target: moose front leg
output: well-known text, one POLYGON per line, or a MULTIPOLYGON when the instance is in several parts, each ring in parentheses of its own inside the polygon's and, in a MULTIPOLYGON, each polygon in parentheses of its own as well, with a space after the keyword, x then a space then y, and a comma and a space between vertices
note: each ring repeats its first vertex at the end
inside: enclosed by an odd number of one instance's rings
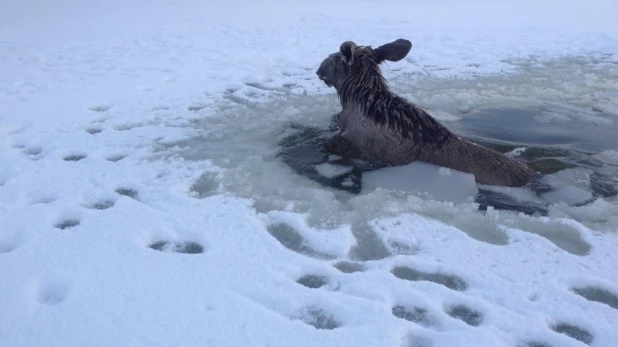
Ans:
POLYGON ((358 159, 362 158, 362 153, 359 147, 339 134, 335 134, 328 139, 324 145, 325 151, 329 154, 335 154, 347 159, 358 159))
POLYGON ((329 127, 330 130, 334 131, 338 131, 340 128, 340 124, 339 124, 341 112, 338 113, 332 116, 331 121, 329 127))

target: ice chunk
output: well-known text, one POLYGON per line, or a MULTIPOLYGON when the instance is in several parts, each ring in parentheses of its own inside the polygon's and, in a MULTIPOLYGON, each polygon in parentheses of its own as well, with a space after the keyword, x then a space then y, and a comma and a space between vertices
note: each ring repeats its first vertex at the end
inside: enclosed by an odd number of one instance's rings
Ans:
POLYGON ((384 168, 364 173, 362 180, 363 186, 365 190, 379 187, 384 189, 402 191, 423 195, 431 199, 447 201, 456 203, 468 201, 472 201, 478 191, 477 189, 474 175, 429 164, 420 162, 417 162, 406 165, 384 168))
POLYGON ((341 176, 350 173, 354 168, 350 166, 345 166, 332 164, 328 163, 324 163, 315 166, 316 171, 321 175, 327 178, 333 178, 341 176))
POLYGON ((584 203, 591 200, 593 197, 591 192, 581 188, 573 186, 563 186, 554 189, 548 192, 541 195, 542 198, 551 204, 562 202, 566 203, 569 205, 575 205, 584 203))
POLYGON ((456 122, 461 120, 461 117, 443 110, 429 110, 428 113, 433 117, 439 121, 443 122, 450 123, 456 122))
POLYGON ((616 149, 610 149, 603 151, 594 156, 601 160, 611 164, 618 164, 618 148, 616 149))

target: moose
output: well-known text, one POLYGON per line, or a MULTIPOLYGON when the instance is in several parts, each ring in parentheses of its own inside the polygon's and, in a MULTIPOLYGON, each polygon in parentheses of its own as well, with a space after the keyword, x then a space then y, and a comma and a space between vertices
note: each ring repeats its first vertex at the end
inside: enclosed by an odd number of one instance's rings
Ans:
POLYGON ((316 73, 319 78, 329 87, 335 87, 343 110, 338 115, 338 129, 329 146, 334 151, 344 151, 354 153, 363 158, 387 166, 397 166, 419 161, 468 173, 474 174, 476 181, 481 184, 514 187, 524 186, 536 175, 535 171, 521 162, 494 150, 458 137, 421 108, 397 95, 390 89, 380 69, 380 64, 385 61, 398 62, 411 51, 412 43, 404 39, 399 39, 374 49, 370 46, 357 46, 353 41, 347 41, 341 44, 339 51, 331 54, 322 62, 316 73))

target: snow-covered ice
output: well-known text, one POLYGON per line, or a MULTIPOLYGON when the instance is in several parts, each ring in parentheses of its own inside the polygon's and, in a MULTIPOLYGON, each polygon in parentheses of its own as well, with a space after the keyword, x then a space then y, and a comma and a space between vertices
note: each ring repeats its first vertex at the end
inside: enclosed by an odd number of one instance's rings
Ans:
MULTIPOLYGON (((149 1, 3 0, 0 6, 0 322, 0 346, 398 346, 406 347, 473 346, 615 346, 618 339, 618 201, 612 195, 590 201, 591 172, 572 168, 549 176, 554 192, 540 197, 523 190, 494 188, 533 203, 549 203, 547 217, 490 209, 480 212, 474 202, 433 200, 424 195, 379 187, 354 195, 328 188, 295 173, 277 157, 278 142, 290 132, 291 124, 326 126, 339 107, 333 92, 314 76, 318 64, 345 40, 376 46, 401 37, 412 40, 414 47, 405 61, 384 65, 384 73, 396 91, 453 125, 487 107, 520 107, 538 112, 531 124, 594 127, 610 133, 618 124, 618 2, 598 0, 575 4, 562 1, 349 1, 149 1)), ((616 166, 616 146, 607 141, 593 155, 603 164, 616 166)), ((341 175, 347 168, 325 166, 324 175, 341 175)), ((436 168, 439 178, 459 177, 436 168)), ((526 149, 511 154, 526 156, 526 149)))

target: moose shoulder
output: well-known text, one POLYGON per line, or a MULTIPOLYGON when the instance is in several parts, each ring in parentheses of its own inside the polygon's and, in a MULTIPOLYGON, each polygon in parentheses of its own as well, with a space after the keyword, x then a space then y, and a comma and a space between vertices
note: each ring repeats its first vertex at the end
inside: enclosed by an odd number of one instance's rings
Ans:
POLYGON ((328 86, 336 89, 342 108, 339 118, 339 136, 344 142, 348 142, 364 157, 370 160, 393 166, 419 161, 474 174, 478 183, 491 185, 512 186, 523 186, 536 174, 533 170, 521 162, 496 151, 459 138, 422 109, 393 93, 388 86, 381 72, 379 65, 385 61, 399 61, 407 55, 412 46, 411 41, 400 39, 374 49, 369 46, 358 46, 349 40, 340 46, 340 51, 332 54, 323 61, 317 72, 318 77, 328 86))

